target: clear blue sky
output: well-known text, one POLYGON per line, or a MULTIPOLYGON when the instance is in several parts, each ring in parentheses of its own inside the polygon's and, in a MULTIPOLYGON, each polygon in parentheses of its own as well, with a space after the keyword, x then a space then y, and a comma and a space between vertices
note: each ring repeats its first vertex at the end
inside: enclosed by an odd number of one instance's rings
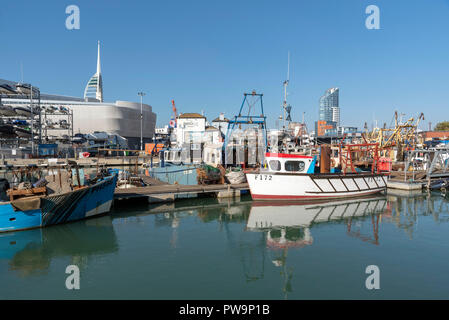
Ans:
POLYGON ((151 104, 158 117, 158 125, 168 124, 171 114, 171 99, 175 99, 179 112, 204 112, 210 121, 223 111, 229 117, 238 112, 244 92, 254 89, 264 93, 264 104, 271 127, 279 115, 282 98, 282 85, 287 69, 287 51, 291 52, 289 100, 293 107, 293 120, 300 121, 304 110, 310 128, 318 115, 318 99, 328 87, 339 86, 342 124, 362 127, 366 120, 370 126, 374 119, 390 124, 395 109, 414 117, 423 110, 426 117, 424 127, 448 119, 449 53, 449 0, 371 0, 215 1, 169 1, 56 0, 52 1, 3 1, 0 10, 0 78, 19 81, 21 77, 20 63, 24 70, 24 81, 37 85, 42 92, 78 96, 82 96, 85 84, 96 69, 96 44, 99 39, 102 44, 102 67, 105 101, 123 100, 138 101, 137 91, 147 91, 145 102, 151 104), (380 30, 365 29, 365 8, 372 3, 380 8, 380 30), (81 30, 67 30, 65 8, 72 4, 80 6, 81 30))

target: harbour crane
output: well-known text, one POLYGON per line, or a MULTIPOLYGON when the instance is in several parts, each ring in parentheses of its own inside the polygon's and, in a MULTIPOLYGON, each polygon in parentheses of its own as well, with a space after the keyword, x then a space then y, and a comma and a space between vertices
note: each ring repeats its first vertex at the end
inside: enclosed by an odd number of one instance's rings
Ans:
POLYGON ((174 100, 170 101, 172 102, 172 107, 174 115, 175 120, 175 124, 177 124, 177 110, 175 105, 175 101, 174 100))

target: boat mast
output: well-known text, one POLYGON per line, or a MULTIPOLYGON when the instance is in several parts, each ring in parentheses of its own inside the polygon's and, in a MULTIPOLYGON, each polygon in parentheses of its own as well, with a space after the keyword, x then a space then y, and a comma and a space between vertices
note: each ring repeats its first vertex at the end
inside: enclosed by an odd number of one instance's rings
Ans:
POLYGON ((288 79, 283 82, 284 92, 284 97, 282 109, 283 109, 283 129, 285 130, 286 109, 287 107, 287 88, 289 81, 289 71, 290 57, 290 53, 288 50, 288 59, 287 78, 288 79))

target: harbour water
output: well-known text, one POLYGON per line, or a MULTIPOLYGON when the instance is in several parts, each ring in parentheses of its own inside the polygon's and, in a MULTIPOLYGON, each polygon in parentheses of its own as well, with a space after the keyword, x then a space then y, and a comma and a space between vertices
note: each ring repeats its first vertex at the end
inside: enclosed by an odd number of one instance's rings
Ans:
POLYGON ((439 194, 423 195, 388 195, 342 202, 279 205, 254 203, 246 196, 237 201, 211 199, 187 199, 171 204, 156 206, 141 202, 123 202, 115 205, 110 215, 78 222, 28 231, 0 234, 0 299, 445 299, 449 298, 449 200, 439 194), (68 290, 65 285, 68 276, 65 272, 68 265, 77 265, 80 269, 80 290, 68 290), (365 285, 368 265, 377 265, 380 271, 380 290, 368 290, 365 285))

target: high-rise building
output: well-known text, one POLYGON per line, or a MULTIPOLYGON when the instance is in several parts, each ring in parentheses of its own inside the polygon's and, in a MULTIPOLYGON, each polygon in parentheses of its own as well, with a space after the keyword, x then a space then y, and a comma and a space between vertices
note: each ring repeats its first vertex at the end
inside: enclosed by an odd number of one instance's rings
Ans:
POLYGON ((100 57, 100 41, 98 41, 97 67, 96 73, 91 77, 87 84, 85 88, 84 95, 84 99, 87 100, 90 98, 93 98, 99 101, 99 102, 103 102, 103 95, 102 78, 101 74, 100 57))
POLYGON ((319 121, 335 122, 339 127, 340 123, 340 119, 339 96, 339 88, 331 88, 326 90, 325 94, 320 98, 319 103, 319 121))

